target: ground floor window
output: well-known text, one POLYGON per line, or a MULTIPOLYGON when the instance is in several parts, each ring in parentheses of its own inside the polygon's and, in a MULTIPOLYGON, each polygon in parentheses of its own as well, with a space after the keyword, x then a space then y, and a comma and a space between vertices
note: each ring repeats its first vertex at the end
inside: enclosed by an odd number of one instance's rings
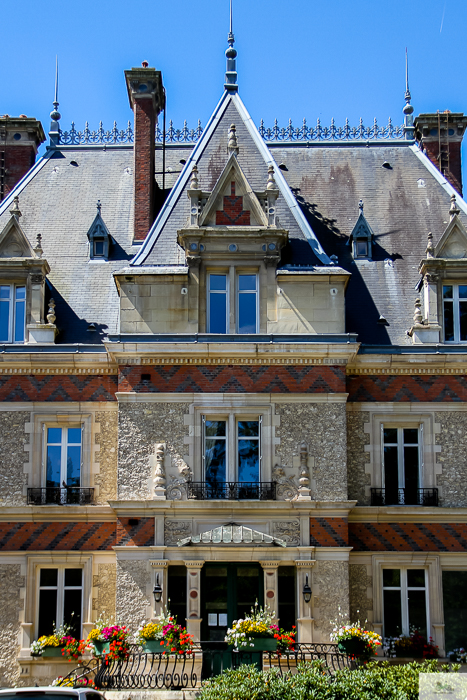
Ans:
POLYGON ((289 632, 296 623, 296 579, 295 574, 296 570, 294 566, 278 566, 278 614, 280 627, 289 632))
POLYGON ((428 624, 427 619, 427 594, 426 569, 401 568, 395 569, 384 568, 383 573, 383 599, 384 633, 385 637, 404 635, 408 636, 413 629, 418 630, 423 636, 427 637, 428 624))
POLYGON ((168 605, 168 609, 176 618, 178 623, 185 627, 187 614, 187 582, 186 577, 187 571, 184 565, 179 566, 175 565, 168 567, 167 577, 168 605))
POLYGON ((72 625, 72 635, 79 639, 81 635, 82 607, 83 599, 83 570, 79 568, 41 568, 39 572, 38 630, 38 636, 52 634, 54 624, 58 627, 64 624, 72 625))
POLYGON ((467 603, 465 593, 467 589, 467 571, 443 571, 442 574, 445 640, 446 653, 456 648, 467 648, 467 603))

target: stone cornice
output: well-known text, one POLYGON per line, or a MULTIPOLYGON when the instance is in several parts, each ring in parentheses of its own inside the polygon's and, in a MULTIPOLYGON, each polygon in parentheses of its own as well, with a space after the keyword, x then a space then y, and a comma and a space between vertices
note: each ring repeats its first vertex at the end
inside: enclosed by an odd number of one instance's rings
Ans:
POLYGON ((98 506, 67 506, 45 505, 43 506, 3 506, 0 511, 0 522, 112 522, 116 522, 116 516, 112 508, 106 505, 98 506))
POLYGON ((396 353, 385 355, 359 355, 346 365, 346 375, 460 375, 467 374, 467 353, 454 353, 444 354, 441 347, 438 353, 415 353, 411 355, 410 351, 402 356, 396 353))

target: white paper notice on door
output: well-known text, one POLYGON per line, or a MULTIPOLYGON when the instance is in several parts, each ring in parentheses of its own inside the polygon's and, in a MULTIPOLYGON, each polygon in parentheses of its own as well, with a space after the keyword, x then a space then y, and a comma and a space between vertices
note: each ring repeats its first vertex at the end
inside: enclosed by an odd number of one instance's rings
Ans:
POLYGON ((217 614, 209 613, 208 616, 208 626, 211 626, 216 627, 217 625, 217 614))
POLYGON ((228 625, 228 618, 227 614, 219 614, 219 627, 227 627, 228 625))

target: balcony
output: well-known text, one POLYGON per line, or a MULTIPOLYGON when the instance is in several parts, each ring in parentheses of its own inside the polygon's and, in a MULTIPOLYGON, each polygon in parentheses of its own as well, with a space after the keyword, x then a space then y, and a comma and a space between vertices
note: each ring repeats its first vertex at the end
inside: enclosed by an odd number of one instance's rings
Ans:
POLYGON ((276 500, 276 482, 190 482, 188 485, 188 498, 198 500, 276 500))
POLYGON ((411 506, 438 506, 438 488, 432 488, 408 489, 407 488, 393 489, 371 488, 371 506, 378 506, 402 505, 411 506))
POLYGON ((70 487, 66 488, 52 487, 44 488, 28 488, 27 495, 27 505, 89 505, 93 503, 94 497, 94 489, 90 488, 70 487))

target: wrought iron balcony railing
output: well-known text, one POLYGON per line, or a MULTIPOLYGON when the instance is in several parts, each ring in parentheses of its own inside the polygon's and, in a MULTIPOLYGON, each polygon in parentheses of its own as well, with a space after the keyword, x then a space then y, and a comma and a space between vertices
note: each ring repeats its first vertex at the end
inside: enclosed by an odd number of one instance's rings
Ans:
POLYGON ((28 505, 47 505, 51 504, 58 505, 88 505, 93 503, 94 495, 94 489, 90 488, 70 487, 66 488, 52 487, 47 487, 43 488, 28 488, 27 497, 27 501, 28 505))
POLYGON ((188 498, 199 500, 208 500, 212 499, 225 500, 244 500, 248 499, 263 500, 276 500, 276 482, 190 482, 188 485, 188 498))
POLYGON ((411 489, 405 488, 395 489, 371 488, 371 506, 377 506, 400 505, 438 506, 438 488, 427 488, 411 489))

